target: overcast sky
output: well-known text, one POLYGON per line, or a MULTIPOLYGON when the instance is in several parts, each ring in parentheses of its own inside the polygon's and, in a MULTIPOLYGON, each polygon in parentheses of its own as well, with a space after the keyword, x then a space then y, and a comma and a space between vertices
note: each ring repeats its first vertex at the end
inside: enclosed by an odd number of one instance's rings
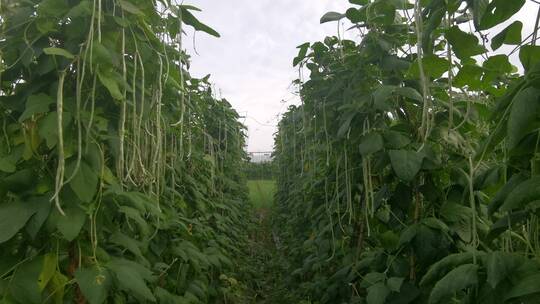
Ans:
MULTIPOLYGON (((296 46, 306 42, 318 41, 329 35, 335 35, 337 31, 337 23, 319 24, 320 16, 329 11, 343 12, 350 6, 347 0, 191 0, 184 3, 194 5, 204 10, 195 14, 201 21, 211 26, 221 34, 221 38, 215 38, 200 32, 194 35, 189 28, 186 47, 192 58, 191 73, 197 77, 212 74, 211 80, 224 98, 228 99, 238 112, 245 117, 244 122, 248 128, 248 152, 272 151, 273 146, 273 137, 279 117, 289 105, 298 103, 298 99, 294 94, 295 88, 291 87, 291 82, 298 77, 298 70, 292 67, 292 60, 297 54, 296 46)), ((524 37, 531 32, 538 6, 529 1, 516 17, 524 23, 524 37)), ((505 25, 500 25, 493 33, 498 33, 505 25)))

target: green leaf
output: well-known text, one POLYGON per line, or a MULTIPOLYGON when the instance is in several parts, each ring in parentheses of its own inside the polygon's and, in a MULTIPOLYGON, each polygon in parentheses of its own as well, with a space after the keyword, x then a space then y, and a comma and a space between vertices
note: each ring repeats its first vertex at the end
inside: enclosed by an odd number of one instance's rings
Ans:
POLYGON ((508 120, 507 131, 507 144, 510 149, 515 148, 525 136, 532 131, 534 123, 540 109, 540 104, 538 100, 540 94, 540 90, 533 87, 529 87, 520 91, 513 99, 511 110, 508 120))
POLYGON ((472 2, 474 26, 478 28, 483 16, 485 13, 489 4, 490 0, 473 0, 472 2))
POLYGON ((513 174, 507 182, 496 194, 493 198, 488 206, 488 214, 492 214, 499 209, 513 189, 518 185, 527 179, 527 177, 521 174, 513 174))
POLYGON ((188 10, 184 8, 181 8, 182 17, 182 21, 186 24, 191 26, 197 31, 201 31, 206 32, 206 33, 216 37, 220 37, 220 34, 216 31, 210 27, 202 23, 188 10))
POLYGON ((516 45, 520 43, 522 39, 522 35, 523 23, 520 21, 515 21, 498 34, 492 38, 491 43, 491 48, 496 51, 503 44, 516 45))
POLYGON ((371 286, 367 289, 367 296, 366 300, 367 304, 384 304, 387 298, 391 291, 388 288, 382 281, 371 286))
POLYGON ((119 0, 119 3, 123 10, 129 13, 140 16, 144 16, 144 14, 136 5, 131 3, 131 2, 124 0, 119 0))
POLYGON ((438 303, 442 300, 451 298, 455 293, 466 288, 474 286, 478 284, 478 278, 477 276, 478 266, 473 264, 465 264, 451 270, 449 273, 436 283, 430 294, 429 303, 432 304, 438 303))
POLYGON ((47 17, 47 18, 54 17, 60 17, 68 11, 70 7, 69 6, 66 2, 65 0, 44 0, 40 2, 39 3, 39 7, 38 5, 37 12, 38 16, 47 17))
POLYGON ((21 228, 23 228, 32 215, 34 215, 38 210, 31 204, 18 201, 13 202, 5 203, 0 204, 0 244, 5 242, 12 238, 21 228))
POLYGON ((294 58, 293 62, 293 66, 297 66, 302 60, 304 60, 310 45, 309 41, 308 43, 305 43, 297 47, 299 50, 299 51, 298 55, 294 58))
POLYGON ((356 9, 358 8, 350 8, 346 11, 345 16, 353 23, 358 23, 366 21, 367 17, 366 13, 366 9, 364 8, 356 9))
POLYGON ((107 70, 99 69, 98 72, 98 77, 101 83, 106 87, 113 98, 120 100, 122 100, 124 97, 119 87, 119 83, 116 79, 115 75, 113 74, 112 70, 107 70))
POLYGON ((141 243, 137 240, 133 239, 122 233, 117 231, 111 236, 110 241, 112 243, 120 246, 128 250, 132 253, 138 257, 143 259, 144 258, 140 248, 141 247, 141 243))
POLYGON ((368 273, 364 276, 360 285, 360 287, 367 288, 367 287, 372 286, 380 282, 383 282, 385 278, 385 274, 384 274, 380 272, 372 272, 368 273))
POLYGON ((36 212, 30 219, 25 226, 25 229, 32 239, 34 239, 47 219, 50 213, 51 209, 53 203, 50 200, 48 196, 41 196, 35 197, 30 198, 30 203, 35 204, 36 212))
POLYGON ((540 274, 536 273, 526 277, 513 286, 507 294, 506 293, 505 301, 512 299, 521 297, 537 293, 540 293, 540 274))
POLYGON ((484 60, 483 67, 487 70, 500 74, 502 74, 509 73, 513 71, 513 67, 511 63, 509 61, 508 56, 504 55, 500 54, 502 55, 497 55, 489 57, 485 62, 484 60))
POLYGON ((454 86, 461 88, 467 87, 471 90, 478 90, 482 88, 483 84, 482 76, 484 75, 484 70, 480 67, 476 65, 471 65, 467 64, 462 66, 462 67, 459 71, 454 80, 454 86))
POLYGON ((409 182, 413 180, 416 175, 420 170, 422 164, 423 158, 422 154, 411 150, 390 150, 389 154, 392 166, 397 176, 404 181, 409 182))
POLYGON ((86 1, 82 1, 78 4, 70 9, 66 16, 67 17, 72 19, 77 18, 83 16, 91 16, 92 12, 92 4, 90 1, 84 0, 86 1))
POLYGON ((374 102, 374 107, 379 110, 386 111, 387 111, 393 108, 392 107, 389 103, 385 102, 391 97, 393 92, 395 88, 395 86, 385 85, 381 85, 372 93, 374 102))
POLYGON ((40 287, 38 286, 39 277, 43 269, 43 257, 39 256, 29 261, 24 262, 18 267, 14 274, 9 287, 13 298, 17 299, 18 303, 31 304, 39 304, 43 303, 42 300, 40 287))
POLYGON ((383 140, 381 135, 377 132, 370 132, 360 138, 360 143, 359 148, 360 152, 364 157, 377 152, 383 149, 383 140))
POLYGON ((407 136, 400 132, 395 131, 391 130, 389 130, 385 132, 384 131, 383 135, 385 142, 387 146, 388 147, 392 149, 400 149, 406 146, 411 143, 411 139, 407 136))
POLYGON ((469 33, 463 32, 458 26, 454 26, 446 31, 445 37, 449 42, 452 46, 455 53, 457 57, 463 60, 468 58, 472 56, 478 55, 486 52, 486 49, 478 43, 478 38, 474 35, 469 33))
MULTIPOLYGON (((87 203, 92 201, 97 191, 98 182, 99 182, 98 176, 94 169, 92 169, 83 159, 80 163, 79 168, 72 180, 69 183, 70 188, 72 189, 80 200, 87 203)), ((76 167, 76 160, 71 160, 66 167, 66 176, 71 176, 74 171, 76 167)))
POLYGON ((533 68, 536 65, 540 62, 540 46, 532 45, 523 45, 525 46, 521 46, 520 50, 519 55, 520 60, 526 72, 533 68))
POLYGON ((182 4, 178 6, 181 8, 183 8, 189 10, 198 11, 198 12, 202 11, 201 9, 192 5, 190 5, 182 4))
POLYGON ((25 110, 24 111, 19 118, 19 122, 22 122, 26 120, 36 114, 45 113, 50 112, 49 106, 56 101, 48 95, 41 93, 37 95, 32 95, 28 97, 26 104, 25 110))
POLYGON ((511 17, 521 9, 525 3, 525 0, 493 0, 487 7, 484 11, 477 27, 478 30, 485 30, 493 27, 505 21, 511 17))
POLYGON ((463 253, 450 254, 440 260, 434 264, 430 266, 428 271, 420 281, 420 286, 426 286, 433 283, 434 281, 439 279, 443 274, 463 264, 467 263, 471 263, 473 260, 473 252, 461 252, 463 253))
POLYGON ((349 112, 342 118, 342 120, 339 130, 338 128, 337 136, 339 137, 343 137, 349 132, 352 121, 355 117, 357 113, 353 111, 349 112))
MULTIPOLYGON (((45 117, 39 120, 38 124, 39 128, 38 133, 41 138, 45 139, 46 144, 49 149, 52 149, 58 143, 57 122, 58 116, 56 110, 48 113, 45 117)), ((72 115, 68 112, 63 112, 63 123, 64 129, 68 127, 72 121, 72 115)))
POLYGON ((100 304, 105 302, 109 290, 112 282, 111 276, 108 270, 101 268, 102 269, 94 268, 79 268, 75 273, 75 278, 80 289, 84 296, 90 304, 100 304))
POLYGON ((393 91, 397 94, 404 97, 414 100, 422 102, 423 100, 423 98, 421 94, 415 89, 411 87, 398 87, 393 91))
POLYGON ((345 15, 340 13, 334 12, 327 12, 321 17, 320 22, 322 24, 324 23, 338 21, 345 17, 345 15))
POLYGON ((522 182, 518 185, 511 191, 506 199, 500 209, 502 211, 509 211, 517 209, 522 209, 529 203, 534 201, 540 199, 540 177, 537 176, 522 182))
POLYGON ((119 206, 119 211, 125 215, 125 216, 134 221, 138 224, 140 231, 141 235, 146 236, 148 235, 149 231, 147 222, 142 216, 139 210, 126 206, 119 206))
POLYGON ((515 254, 508 253, 497 251, 489 252, 486 256, 485 267, 487 271, 487 281, 493 289, 497 288, 498 284, 509 276, 517 269, 523 264, 523 258, 515 254))
POLYGON ((120 288, 131 293, 140 300, 145 300, 154 301, 156 300, 151 291, 146 284, 145 281, 151 279, 152 274, 150 271, 139 264, 126 260, 120 259, 116 259, 109 262, 107 266, 113 273, 117 279, 120 288))
POLYGON ((16 162, 14 161, 9 157, 5 157, 0 159, 0 171, 8 173, 12 173, 16 171, 16 162))
POLYGON ((73 241, 79 234, 86 221, 87 215, 82 209, 77 206, 71 205, 64 209, 65 216, 58 216, 56 224, 57 228, 66 240, 73 241))
POLYGON ((43 49, 43 52, 48 55, 54 55, 61 56, 65 57, 69 59, 73 59, 76 57, 68 51, 64 49, 55 47, 49 47, 43 49))
POLYGON ((35 179, 34 172, 30 169, 22 169, 8 176, 3 179, 4 184, 8 190, 17 193, 23 193, 33 189, 31 188, 35 185, 35 179))
POLYGON ((49 253, 44 256, 43 261, 43 266, 40 274, 38 278, 38 282, 39 290, 43 291, 56 272, 56 268, 58 260, 56 254, 54 253, 49 253))
POLYGON ((387 285, 391 291, 396 292, 400 292, 401 287, 404 281, 404 278, 400 277, 392 277, 388 279, 387 284, 387 285))
MULTIPOLYGON (((437 78, 441 77, 445 72, 447 72, 450 67, 450 63, 447 59, 436 56, 436 55, 431 54, 425 56, 422 61, 425 74, 430 77, 437 78)), ((409 71, 409 75, 415 78, 419 78, 419 67, 418 60, 415 60, 411 65, 409 71)))

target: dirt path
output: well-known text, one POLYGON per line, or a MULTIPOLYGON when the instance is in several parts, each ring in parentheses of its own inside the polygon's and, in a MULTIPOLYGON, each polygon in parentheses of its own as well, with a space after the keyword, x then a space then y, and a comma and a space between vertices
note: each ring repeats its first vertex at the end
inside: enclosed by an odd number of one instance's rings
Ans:
POLYGON ((288 292, 283 275, 287 270, 288 260, 282 253, 279 236, 273 231, 272 216, 272 208, 260 208, 254 210, 253 214, 254 218, 250 236, 250 262, 254 271, 254 282, 252 294, 252 303, 261 304, 272 304, 295 303, 288 300, 288 292))

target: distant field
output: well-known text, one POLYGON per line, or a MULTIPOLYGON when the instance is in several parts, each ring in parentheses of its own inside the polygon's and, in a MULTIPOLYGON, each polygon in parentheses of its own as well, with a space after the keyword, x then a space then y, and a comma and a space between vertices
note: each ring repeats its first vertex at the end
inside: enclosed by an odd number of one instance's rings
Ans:
POLYGON ((248 180, 248 184, 250 199, 255 208, 266 208, 271 206, 273 201, 273 197, 275 190, 276 186, 274 180, 248 180))

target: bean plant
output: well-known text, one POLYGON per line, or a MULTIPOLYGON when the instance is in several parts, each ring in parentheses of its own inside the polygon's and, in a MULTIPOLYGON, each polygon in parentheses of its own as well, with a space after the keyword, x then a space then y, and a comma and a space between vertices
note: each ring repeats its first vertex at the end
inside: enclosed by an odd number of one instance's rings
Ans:
POLYGON ((290 107, 281 120, 275 140, 276 160, 278 167, 277 222, 291 266, 285 283, 292 291, 290 303, 540 303, 540 229, 538 221, 540 193, 540 100, 540 47, 536 45, 539 14, 533 32, 522 35, 523 22, 512 17, 524 6, 526 0, 350 0, 351 6, 345 13, 329 12, 322 17, 321 23, 349 21, 357 41, 328 36, 324 41, 302 44, 293 64, 308 78, 296 80, 302 104, 290 107), (521 63, 516 67, 509 62, 511 55, 521 63))
POLYGON ((167 0, 1 0, 0 5, 0 282, 0 303, 241 303, 243 287, 237 265, 247 239, 244 227, 246 209, 246 189, 240 169, 246 157, 244 150, 245 131, 231 105, 212 91, 208 76, 201 79, 189 75, 189 57, 181 43, 187 29, 204 32, 214 36, 220 35, 195 17, 198 8, 167 0))

